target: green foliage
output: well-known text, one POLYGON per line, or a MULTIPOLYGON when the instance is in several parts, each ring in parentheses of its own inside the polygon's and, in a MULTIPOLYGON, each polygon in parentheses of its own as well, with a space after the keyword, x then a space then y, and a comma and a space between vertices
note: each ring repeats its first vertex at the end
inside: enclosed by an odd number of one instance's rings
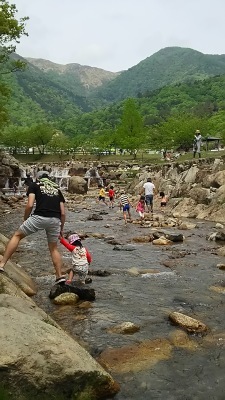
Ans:
POLYGON ((16 18, 17 9, 15 4, 11 4, 6 0, 0 0, 0 57, 1 69, 0 74, 5 73, 11 70, 12 71, 22 67, 23 65, 20 60, 10 59, 10 55, 15 52, 16 47, 14 43, 19 43, 20 36, 27 35, 25 31, 25 22, 29 18, 25 17, 18 20, 16 18))
POLYGON ((206 131, 207 133, 207 120, 199 118, 184 114, 184 115, 169 118, 167 121, 154 128, 150 130, 149 135, 149 147, 157 149, 157 150, 162 148, 167 149, 171 149, 178 150, 176 149, 188 150, 192 147, 194 135, 197 128, 200 130, 203 136, 206 131))
POLYGON ((40 154, 44 154, 46 148, 48 144, 51 140, 55 132, 54 127, 49 124, 36 124, 30 128, 31 147, 37 147, 39 150, 40 154))
POLYGON ((59 153, 61 154, 64 152, 69 152, 70 146, 70 141, 68 137, 60 131, 55 131, 50 140, 48 143, 48 149, 54 153, 55 154, 59 153))
POLYGON ((18 150, 24 146, 24 143, 26 135, 26 129, 27 128, 10 125, 2 132, 0 138, 1 142, 4 146, 8 147, 12 150, 13 154, 16 154, 18 150))
POLYGON ((116 141, 117 139, 117 146, 123 148, 127 149, 132 154, 136 154, 136 151, 141 148, 143 141, 143 125, 142 118, 135 103, 134 99, 129 98, 124 103, 124 107, 122 115, 121 122, 118 127, 116 141))
POLYGON ((14 53, 16 48, 15 43, 19 43, 19 40, 22 35, 28 35, 25 31, 25 22, 27 19, 27 17, 22 18, 18 21, 15 16, 17 12, 16 6, 13 4, 9 4, 9 2, 5 0, 0 0, 0 127, 2 127, 8 122, 7 105, 8 99, 10 93, 4 81, 3 80, 2 76, 10 72, 20 69, 24 67, 24 63, 17 59, 10 56, 14 53))

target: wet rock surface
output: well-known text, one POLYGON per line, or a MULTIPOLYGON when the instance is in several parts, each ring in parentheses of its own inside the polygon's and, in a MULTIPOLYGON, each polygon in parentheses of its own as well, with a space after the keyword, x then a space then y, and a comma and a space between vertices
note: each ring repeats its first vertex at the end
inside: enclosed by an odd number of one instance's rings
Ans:
MULTIPOLYGON (((205 240, 208 232, 218 232, 213 223, 196 220, 181 220, 188 224, 192 223, 196 228, 175 231, 179 225, 174 217, 170 227, 163 228, 163 233, 184 235, 184 241, 162 246, 155 246, 150 242, 134 242, 133 238, 151 236, 158 229, 151 224, 168 217, 161 216, 157 203, 153 220, 150 225, 130 224, 124 225, 121 214, 117 208, 107 210, 108 214, 102 215, 103 220, 86 220, 90 214, 106 211, 105 206, 96 204, 91 197, 86 199, 87 208, 83 209, 82 204, 74 204, 73 208, 81 212, 68 212, 65 230, 82 232, 85 238, 83 243, 93 255, 92 269, 96 271, 109 271, 109 275, 90 275, 93 283, 85 285, 85 289, 93 289, 95 293, 95 302, 81 301, 74 305, 55 305, 49 298, 49 292, 54 283, 54 272, 48 252, 45 235, 40 233, 24 240, 14 258, 36 281, 38 292, 33 298, 58 323, 82 344, 111 374, 121 386, 120 392, 115 396, 115 400, 144 400, 148 399, 189 400, 195 399, 202 400, 206 398, 223 399, 224 393, 225 350, 224 291, 225 272, 217 264, 224 264, 224 257, 217 254, 222 245, 218 242, 205 240), (168 321, 168 315, 173 312, 178 312, 200 321, 210 329, 205 337, 188 334, 168 321), (118 326, 128 321, 141 329, 131 335, 107 332, 113 326, 118 326), (117 246, 124 248, 133 248, 133 251, 115 251, 110 239, 118 242, 117 246), (94 233, 100 233, 98 237, 91 236, 94 233)), ((6 215, 2 217, 2 233, 9 237, 19 225, 22 219, 23 210, 11 210, 10 219, 6 215)), ((70 253, 61 248, 65 271, 70 265, 70 253)), ((135 210, 132 217, 136 218, 135 210)))

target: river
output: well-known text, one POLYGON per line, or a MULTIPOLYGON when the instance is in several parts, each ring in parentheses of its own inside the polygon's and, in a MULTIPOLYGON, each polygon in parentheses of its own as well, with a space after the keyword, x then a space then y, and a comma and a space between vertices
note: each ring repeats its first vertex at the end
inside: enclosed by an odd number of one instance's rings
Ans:
MULTIPOLYGON (((55 306, 47 296, 54 281, 54 273, 47 249, 45 234, 39 233, 24 240, 14 258, 28 272, 33 276, 38 286, 38 293, 34 298, 38 305, 47 312, 69 333, 75 338, 97 359, 104 360, 104 354, 111 351, 108 361, 108 370, 121 386, 120 392, 115 396, 115 400, 200 400, 207 399, 224 400, 225 346, 224 291, 225 271, 218 269, 217 264, 225 262, 225 258, 217 256, 215 250, 219 245, 206 240, 206 234, 215 231, 215 224, 202 221, 193 221, 198 224, 195 229, 178 232, 185 235, 185 242, 168 246, 155 246, 150 243, 133 243, 131 238, 147 234, 152 230, 135 224, 124 224, 118 209, 109 209, 103 205, 98 205, 90 198, 88 209, 83 209, 81 204, 77 205, 73 211, 68 211, 65 231, 85 232, 89 236, 83 242, 93 256, 92 268, 106 270, 112 274, 105 277, 93 276, 92 286, 96 292, 96 299, 90 307, 70 306, 55 306), (198 319, 206 324, 209 330, 206 336, 187 335, 182 343, 174 339, 182 330, 169 323, 168 314, 173 311, 178 311, 198 319), (132 322, 140 327, 139 331, 131 335, 109 333, 108 328, 126 321, 132 322), (117 250, 104 239, 112 236, 122 244, 130 244, 132 251, 117 250), (91 221, 86 218, 95 210, 104 212, 102 221, 91 221), (136 276, 132 275, 128 270, 135 267, 141 270, 151 269, 150 273, 136 276), (105 236, 101 239, 93 237, 93 233, 100 233, 105 236), (170 268, 163 265, 166 260, 170 268), (146 354, 143 348, 146 344, 146 354)), ((2 233, 9 237, 21 222, 23 210, 15 210, 8 216, 2 217, 2 233)), ((70 266, 70 255, 65 248, 61 248, 65 265, 70 266)), ((163 230, 175 232, 174 228, 163 230)))

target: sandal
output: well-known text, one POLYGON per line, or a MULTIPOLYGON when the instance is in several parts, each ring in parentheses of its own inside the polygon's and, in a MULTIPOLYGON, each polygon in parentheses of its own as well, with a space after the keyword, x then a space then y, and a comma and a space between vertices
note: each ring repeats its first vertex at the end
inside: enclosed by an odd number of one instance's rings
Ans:
POLYGON ((0 267, 0 273, 5 273, 5 272, 4 268, 0 267))

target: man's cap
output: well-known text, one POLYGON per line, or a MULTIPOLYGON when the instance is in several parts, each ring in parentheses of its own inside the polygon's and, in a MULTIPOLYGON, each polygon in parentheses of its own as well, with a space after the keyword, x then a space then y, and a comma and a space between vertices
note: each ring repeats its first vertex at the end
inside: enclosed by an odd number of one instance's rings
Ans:
POLYGON ((68 237, 68 241, 70 244, 74 243, 74 242, 79 240, 80 241, 81 240, 78 234, 74 233, 76 234, 73 234, 68 237))
POLYGON ((49 177, 49 172, 44 170, 42 170, 38 172, 36 176, 37 179, 40 179, 44 177, 49 177))
POLYGON ((196 130, 195 134, 196 133, 200 133, 200 130, 196 130))

